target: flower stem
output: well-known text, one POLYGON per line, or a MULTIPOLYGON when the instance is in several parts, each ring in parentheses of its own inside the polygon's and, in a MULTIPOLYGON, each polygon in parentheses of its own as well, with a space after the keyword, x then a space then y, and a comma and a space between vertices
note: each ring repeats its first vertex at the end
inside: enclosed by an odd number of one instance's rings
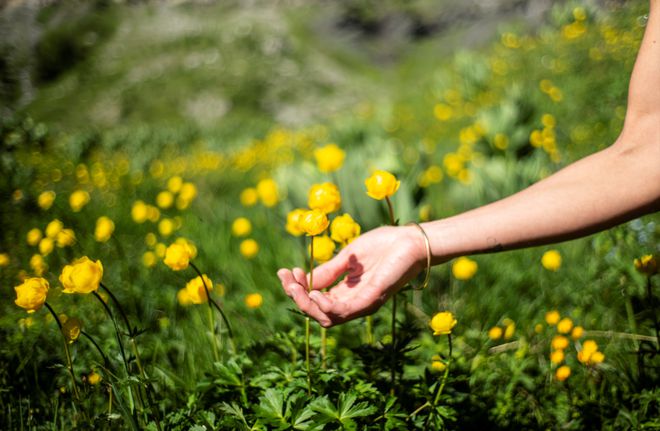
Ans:
MULTIPOLYGON (((391 334, 392 342, 391 372, 391 383, 390 394, 394 396, 396 383, 396 361, 397 351, 396 324, 397 302, 397 296, 395 292, 392 298, 391 334)), ((393 207, 389 196, 385 197, 387 203, 390 222, 390 225, 396 226, 396 222, 394 216, 393 207)))
MULTIPOLYGON (((452 360, 452 342, 451 333, 447 334, 448 338, 449 353, 447 362, 446 366, 440 385, 436 389, 433 402, 431 406, 434 409, 437 405, 444 388, 447 381, 450 367, 452 360)), ((427 426, 430 419, 431 415, 427 416, 427 426)))
POLYGON ((366 343, 369 345, 373 345, 373 319, 371 315, 370 316, 366 316, 366 343))
POLYGON ((43 303, 47 308, 55 320, 58 326, 63 337, 64 346, 65 354, 67 361, 67 368, 69 372, 72 382, 72 387, 74 396, 77 402, 80 403, 80 398, 73 368, 72 360, 68 344, 67 338, 62 329, 62 324, 58 316, 50 305, 46 302, 43 303))
MULTIPOLYGON (((310 324, 310 318, 306 316, 305 329, 305 337, 306 365, 307 373, 308 395, 312 396, 311 395, 311 376, 310 353, 310 335, 311 331, 310 324)), ((313 287, 313 278, 314 256, 314 236, 311 236, 310 243, 310 268, 309 272, 310 276, 308 288, 308 293, 312 291, 313 287)))
POLYGON ((82 335, 90 341, 95 347, 103 359, 105 368, 111 370, 112 366, 109 360, 101 348, 98 344, 87 332, 83 331, 81 331, 81 335, 82 335))
MULTIPOLYGON (((227 317, 222 309, 213 299, 210 295, 210 291, 199 268, 191 261, 189 265, 193 268, 200 278, 205 289, 209 305, 211 318, 213 320, 213 307, 215 307, 220 313, 227 330, 230 340, 231 347, 235 352, 235 347, 233 333, 231 326, 227 317)), ((212 333, 214 345, 214 351, 217 350, 217 341, 215 335, 215 325, 213 325, 212 333)), ((216 361, 218 360, 218 356, 216 353, 216 361)))

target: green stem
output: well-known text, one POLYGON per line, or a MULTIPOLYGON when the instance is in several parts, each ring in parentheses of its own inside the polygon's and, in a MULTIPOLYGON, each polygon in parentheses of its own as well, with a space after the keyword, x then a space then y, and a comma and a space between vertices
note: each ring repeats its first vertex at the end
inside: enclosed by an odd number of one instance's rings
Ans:
MULTIPOLYGON (((397 353, 396 349, 397 345, 396 332, 396 324, 397 302, 397 295, 395 292, 392 298, 391 336, 392 340, 391 374, 391 384, 390 393, 394 396, 396 383, 396 359, 397 353)), ((387 203, 390 222, 390 225, 396 226, 396 222, 394 216, 393 206, 389 196, 385 197, 387 203)))
POLYGON ((650 309, 651 307, 651 314, 653 318, 654 327, 656 335, 656 343, 660 349, 660 326, 657 315, 655 311, 655 303, 652 291, 651 277, 647 275, 647 281, 646 285, 647 289, 647 293, 650 309))
POLYGON ((59 328, 63 338, 65 354, 67 361, 67 368, 69 372, 72 382, 73 393, 76 400, 80 405, 80 398, 73 368, 72 360, 68 344, 67 338, 62 329, 62 324, 58 316, 50 305, 46 302, 43 303, 47 308, 55 320, 59 328))
POLYGON ((371 315, 365 318, 366 322, 366 341, 368 345, 373 345, 373 319, 371 315))
POLYGON ((104 363, 104 367, 110 370, 112 369, 112 366, 109 360, 101 348, 98 344, 89 334, 84 331, 81 331, 81 335, 82 335, 90 341, 95 347, 103 359, 104 363))
POLYGON ((120 330, 117 322, 111 310, 107 304, 99 294, 95 291, 91 293, 98 299, 99 303, 100 302, 113 323, 115 330, 116 339, 119 347, 121 356, 124 364, 127 375, 130 375, 130 371, 128 362, 120 335, 120 330))
MULTIPOLYGON (((307 378, 308 388, 308 395, 312 396, 311 395, 311 376, 310 353, 310 335, 311 331, 310 324, 310 318, 306 317, 305 331, 306 331, 305 341, 307 378)), ((308 288, 308 293, 312 291, 313 287, 313 279, 314 257, 314 236, 311 236, 310 243, 310 271, 309 269, 310 278, 308 288)))
MULTIPOLYGON (((222 309, 213 299, 210 295, 210 291, 199 268, 192 262, 190 262, 190 266, 193 268, 200 278, 205 289, 210 309, 211 307, 211 315, 212 313, 212 307, 215 307, 219 312, 227 329, 230 340, 231 347, 235 352, 235 346, 233 332, 231 326, 227 317, 222 309)), ((212 331, 214 340, 215 340, 215 330, 212 331)))

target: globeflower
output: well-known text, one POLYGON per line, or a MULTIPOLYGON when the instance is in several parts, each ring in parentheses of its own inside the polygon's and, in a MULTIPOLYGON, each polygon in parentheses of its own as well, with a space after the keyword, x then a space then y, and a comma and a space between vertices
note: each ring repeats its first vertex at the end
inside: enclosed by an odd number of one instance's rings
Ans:
POLYGON ((262 180, 258 182, 256 189, 257 194, 259 198, 266 207, 272 207, 276 205, 279 200, 279 194, 277 185, 273 179, 268 178, 262 180))
POLYGON ((562 334, 567 334, 571 331, 573 327, 573 323, 571 319, 567 317, 566 317, 562 319, 557 323, 557 331, 562 334))
POLYGON ((48 281, 41 277, 27 278, 22 284, 14 287, 17 297, 15 304, 24 309, 29 313, 32 313, 40 309, 46 301, 49 285, 48 281))
POLYGON ((339 190, 335 184, 327 182, 320 184, 316 184, 312 186, 309 192, 308 203, 310 209, 319 209, 327 214, 337 211, 341 205, 341 198, 339 190))
POLYGON ((562 258, 560 253, 556 250, 549 250, 543 254, 541 261, 543 267, 548 270, 553 272, 558 270, 562 263, 562 258))
POLYGON ((232 224, 232 234, 237 237, 242 237, 250 234, 252 230, 252 225, 249 219, 243 217, 239 217, 234 220, 232 224))
POLYGON ((571 374, 571 369, 567 365, 563 365, 556 370, 555 376, 558 381, 565 381, 571 374))
POLYGON ((76 238, 75 233, 72 229, 66 228, 59 232, 56 239, 57 246, 61 248, 71 246, 76 243, 76 238))
POLYGON ((361 231, 360 225, 354 221, 352 217, 348 214, 344 214, 334 218, 330 226, 331 238, 344 246, 351 242, 360 235, 361 231))
POLYGON ((131 211, 131 216, 134 221, 139 224, 143 223, 147 220, 148 216, 148 207, 143 201, 139 200, 134 202, 131 211))
POLYGON ((77 340, 81 334, 82 326, 82 322, 79 318, 71 317, 65 319, 62 323, 62 332, 66 340, 70 344, 77 340))
POLYGON ((10 258, 8 254, 6 253, 0 253, 0 267, 4 267, 8 266, 10 262, 10 258))
POLYGON ((565 357, 563 350, 554 350, 550 356, 550 362, 557 365, 564 361, 565 357))
POLYGON ((550 311, 545 314, 545 320, 548 325, 552 326, 557 325, 560 319, 560 315, 558 311, 554 310, 550 311))
POLYGON ((156 198, 156 202, 158 206, 159 207, 163 209, 167 209, 171 207, 173 205, 174 201, 174 195, 169 191, 162 191, 160 192, 159 192, 156 198))
POLYGON ((553 350, 562 350, 568 347, 569 343, 569 341, 565 336, 561 335, 556 335, 558 336, 554 336, 551 342, 551 346, 553 350))
POLYGON ((37 199, 37 203, 40 208, 44 210, 48 210, 52 205, 54 201, 56 196, 55 192, 51 191, 44 191, 39 195, 37 199))
POLYGON ((241 255, 248 259, 250 259, 256 256, 259 250, 259 246, 257 242, 253 239, 246 239, 241 242, 239 247, 241 255))
POLYGON ((83 190, 76 190, 71 194, 69 198, 69 202, 71 209, 75 212, 79 212, 90 200, 90 196, 88 192, 83 190))
MULTIPOLYGON (((312 259, 318 262, 325 262, 331 259, 334 253, 336 246, 334 242, 326 235, 315 237, 312 259)), ((311 254, 311 243, 308 250, 311 254)))
POLYGON ((430 325, 434 332, 433 335, 444 335, 451 334, 452 329, 457 323, 457 321, 452 313, 444 311, 446 312, 440 312, 434 315, 430 323, 430 325))
POLYGON ((248 308, 255 309, 260 307, 263 303, 263 298, 261 294, 257 293, 251 293, 253 294, 248 294, 245 298, 245 303, 248 308))
POLYGON ((48 265, 47 265, 43 256, 39 254, 36 254, 31 257, 29 264, 34 271, 35 275, 40 276, 48 269, 48 265))
POLYGON ((639 272, 648 276, 651 276, 658 273, 658 267, 657 260, 654 255, 645 255, 640 258, 634 259, 634 263, 635 269, 639 272))
POLYGON ((388 172, 381 170, 376 170, 365 182, 367 190, 367 195, 376 200, 381 200, 391 196, 397 191, 400 185, 400 181, 397 180, 395 176, 388 172))
POLYGON ((114 231, 115 227, 114 222, 110 218, 105 216, 100 216, 97 220, 95 228, 95 237, 96 241, 100 242, 104 242, 108 241, 111 237, 114 231))
POLYGON ((26 239, 28 245, 32 246, 36 246, 41 240, 43 236, 42 237, 42 233, 38 228, 34 228, 27 232, 26 239))
POLYGON ((584 332, 584 328, 580 326, 575 326, 577 327, 574 327, 571 333, 571 337, 573 340, 577 340, 583 336, 584 332))
POLYGON ((167 182, 167 189, 172 193, 177 193, 180 191, 183 184, 183 179, 179 176, 172 176, 167 182))
POLYGON ((50 222, 47 226, 45 230, 46 237, 53 239, 55 239, 60 231, 64 228, 63 224, 60 220, 56 219, 50 222))
POLYGON ((287 214, 286 231, 294 236, 299 236, 305 233, 300 226, 300 222, 302 217, 306 212, 307 210, 299 208, 291 211, 287 214))
POLYGON ((329 223, 328 219, 325 213, 318 209, 308 210, 301 218, 300 221, 300 228, 309 236, 313 236, 318 235, 324 231, 328 227, 329 223))
POLYGON ((191 259, 189 248, 182 244, 175 242, 169 246, 166 250, 165 255, 164 262, 167 266, 176 271, 186 269, 189 265, 190 257, 191 259))
POLYGON ((46 237, 48 238, 43 238, 39 243, 39 252, 44 256, 46 256, 51 253, 54 247, 54 243, 53 239, 46 237))
POLYGON ((99 259, 95 262, 85 256, 76 260, 71 264, 64 267, 59 279, 63 286, 63 293, 76 293, 87 294, 96 291, 99 287, 103 274, 103 267, 99 259))
POLYGON ((206 274, 203 274, 202 277, 198 276, 187 283, 185 288, 187 293, 187 297, 191 303, 196 304, 200 304, 204 303, 208 301, 208 296, 206 292, 207 287, 210 292, 213 288, 213 282, 208 278, 206 274), (206 288, 205 287, 204 284, 206 284, 206 288))
POLYGON ((503 334, 503 329, 498 326, 496 326, 491 328, 488 332, 488 337, 492 340, 497 340, 501 338, 503 334))
POLYGON ((472 278, 476 273, 478 268, 478 264, 474 261, 466 257, 460 257, 454 261, 452 265, 452 273, 456 279, 461 280, 468 280, 472 278))
POLYGON ((335 144, 332 143, 314 150, 314 155, 318 167, 321 172, 328 173, 336 171, 342 167, 345 157, 345 152, 335 144))
POLYGON ((250 187, 245 189, 241 192, 239 197, 240 201, 243 206, 248 207, 254 206, 257 202, 258 198, 258 194, 255 188, 250 187))

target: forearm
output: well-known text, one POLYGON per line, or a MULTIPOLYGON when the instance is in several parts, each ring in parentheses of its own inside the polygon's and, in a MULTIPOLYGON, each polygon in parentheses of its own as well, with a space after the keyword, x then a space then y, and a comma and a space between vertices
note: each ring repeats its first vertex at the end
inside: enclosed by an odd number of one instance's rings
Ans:
POLYGON ((638 216, 658 210, 660 206, 660 119, 656 118, 656 125, 651 119, 628 134, 623 134, 615 145, 581 160, 522 191, 507 198, 456 216, 422 225, 429 236, 435 263, 440 263, 456 256, 512 249, 558 242, 583 236, 602 230, 638 216))

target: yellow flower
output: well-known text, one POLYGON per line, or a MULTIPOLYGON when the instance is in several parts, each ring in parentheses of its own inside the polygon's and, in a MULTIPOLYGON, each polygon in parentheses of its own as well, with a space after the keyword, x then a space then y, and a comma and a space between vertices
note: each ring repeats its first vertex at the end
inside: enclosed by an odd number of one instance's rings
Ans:
POLYGON ((493 340, 497 340, 501 338, 503 334, 503 329, 498 326, 496 326, 489 329, 488 333, 488 337, 493 340))
POLYGON ((105 216, 100 216, 97 220, 95 228, 95 237, 96 241, 100 242, 104 242, 108 241, 111 237, 114 231, 115 227, 114 222, 110 218, 105 216))
POLYGON ((68 343, 71 344, 79 338, 82 328, 82 323, 80 319, 73 317, 66 319, 62 324, 62 331, 68 343))
POLYGON ((97 385, 102 379, 102 378, 99 374, 94 371, 93 371, 87 376, 87 380, 90 385, 97 385))
POLYGON ((307 211, 301 216, 299 224, 300 228, 309 236, 314 236, 319 234, 323 232, 328 227, 329 223, 328 219, 325 213, 318 209, 317 209, 307 211))
POLYGON ((445 370, 446 368, 446 364, 439 359, 435 359, 435 355, 432 361, 431 366, 432 371, 437 372, 441 372, 445 370))
POLYGON ((542 332, 544 327, 543 326, 542 324, 538 323, 537 323, 534 328, 535 333, 537 333, 537 334, 542 332))
POLYGON ((190 241, 185 238, 181 237, 180 237, 175 240, 175 243, 183 245, 187 249, 190 256, 190 259, 194 259, 197 255, 197 249, 195 245, 190 241))
POLYGON ((252 230, 252 225, 249 219, 243 217, 239 217, 234 220, 232 224, 232 234, 237 237, 241 237, 246 236, 250 234, 252 230))
POLYGON ((511 339, 515 333, 516 326, 514 322, 510 320, 510 323, 507 323, 505 328, 504 335, 504 339, 507 340, 511 339))
POLYGON ((239 247, 241 255, 242 255, 246 258, 250 259, 256 256, 259 250, 259 246, 257 242, 253 239, 246 239, 241 242, 239 247))
POLYGON ((157 257, 162 259, 164 258, 166 253, 167 247, 165 244, 161 243, 157 243, 154 248, 154 253, 155 253, 157 257))
POLYGON ((301 217, 306 213, 305 209, 298 208, 291 211, 287 214, 286 231, 294 236, 299 236, 305 233, 300 226, 301 217))
POLYGON ((478 266, 476 262, 466 257, 460 257, 454 261, 452 265, 452 273, 456 279, 461 280, 468 280, 472 278, 477 272, 478 266))
POLYGON ((71 264, 64 267, 59 279, 64 288, 63 293, 75 293, 88 294, 98 289, 103 275, 103 267, 100 261, 95 262, 85 256, 76 260, 71 264))
POLYGON ((58 233, 64 228, 63 224, 60 220, 56 219, 50 222, 47 226, 45 230, 46 237, 53 239, 55 239, 56 238, 58 233))
POLYGON ((83 190, 76 190, 71 194, 69 198, 69 202, 71 209, 75 212, 79 212, 90 200, 90 196, 88 192, 83 190))
POLYGON ((388 172, 380 170, 376 170, 365 182, 367 190, 367 195, 377 200, 381 200, 393 195, 398 190, 400 183, 395 176, 388 172))
POLYGON ((562 350, 568 347, 569 343, 569 341, 565 336, 561 335, 557 335, 555 336, 554 336, 551 342, 551 346, 553 350, 562 350))
POLYGON ((186 284, 186 288, 188 299, 194 304, 201 304, 207 302, 208 298, 204 284, 205 282, 207 289, 208 287, 209 293, 213 288, 213 282, 208 278, 206 274, 203 274, 202 277, 197 276, 197 277, 191 280, 186 284))
POLYGON ((558 381, 565 381, 571 374, 571 370, 569 366, 563 365, 556 370, 555 376, 558 381))
POLYGON ((156 245, 157 241, 157 237, 154 233, 150 232, 145 237, 145 244, 150 247, 154 247, 156 245))
POLYGON ((317 184, 313 185, 310 189, 308 199, 308 204, 311 209, 318 209, 327 214, 337 211, 341 205, 341 198, 339 190, 333 183, 325 182, 327 183, 317 184))
POLYGON ((194 184, 189 182, 184 182, 181 187, 178 198, 190 202, 196 198, 197 194, 197 189, 194 184))
POLYGON ((35 274, 35 275, 40 276, 48 269, 48 265, 47 265, 43 256, 39 254, 34 254, 31 258, 29 263, 35 274))
POLYGON ((263 303, 263 298, 261 294, 257 293, 251 293, 253 294, 248 294, 245 298, 245 303, 248 308, 255 309, 260 307, 263 303))
POLYGON ((151 251, 148 251, 143 254, 142 258, 142 262, 145 267, 149 268, 154 267, 157 261, 157 257, 155 253, 151 251))
POLYGON ((578 352, 577 357, 578 361, 584 364, 588 364, 591 360, 593 355, 598 351, 598 347, 597 343, 593 340, 585 340, 582 345, 582 349, 578 352))
POLYGON ((557 271, 560 267, 562 262, 562 258, 560 254, 557 250, 549 250, 543 254, 541 261, 543 267, 550 271, 557 271))
POLYGON ((345 246, 359 236, 361 232, 361 228, 359 224, 355 222, 349 214, 344 214, 334 218, 330 226, 331 236, 333 240, 345 246))
POLYGON ((595 351, 591 356, 589 362, 591 364, 598 364, 603 362, 605 358, 605 355, 600 351, 595 351))
POLYGON ((442 335, 451 334, 452 328, 458 323, 454 316, 451 312, 439 312, 433 316, 430 325, 434 332, 433 335, 442 335))
POLYGON ((277 204, 279 198, 279 194, 277 185, 273 179, 268 178, 262 180, 258 182, 256 189, 257 194, 259 198, 266 207, 272 207, 277 204))
POLYGON ((44 191, 38 196, 37 201, 38 206, 44 210, 48 210, 52 205, 54 201, 56 196, 55 192, 51 191, 44 191))
POLYGON ((248 207, 254 206, 257 202, 258 198, 258 194, 256 188, 246 188, 241 192, 240 197, 240 201, 243 206, 248 207))
POLYGON ((335 144, 332 143, 314 150, 314 156, 316 160, 318 167, 321 172, 327 173, 335 171, 342 167, 345 157, 345 152, 335 144))
POLYGON ((41 240, 42 239, 42 235, 41 231, 37 228, 34 228, 27 232, 26 239, 28 245, 33 246, 37 245, 41 240))
POLYGON ((26 309, 28 313, 32 313, 40 309, 46 301, 49 285, 48 281, 43 278, 37 277, 27 279, 20 285, 14 287, 17 297, 15 304, 22 308, 26 309))
POLYGON ((185 269, 189 266, 189 262, 191 257, 189 248, 182 244, 175 242, 169 246, 166 250, 165 254, 164 263, 172 269, 176 271, 185 269))
POLYGON ((658 273, 658 267, 657 260, 654 255, 645 255, 640 258, 634 260, 634 265, 637 271, 648 276, 651 276, 658 273))
POLYGON ((550 359, 551 363, 557 365, 564 361, 565 357, 563 350, 553 350, 555 351, 551 352, 550 359))
POLYGON ((160 211, 157 207, 150 205, 146 205, 146 218, 150 221, 155 223, 155 222, 159 220, 160 216, 160 211))
POLYGON ((175 228, 175 224, 173 220, 168 218, 164 218, 159 222, 158 227, 159 232, 163 237, 167 237, 171 235, 173 232, 175 228))
POLYGON ((8 266, 10 262, 10 258, 8 254, 6 253, 0 253, 0 267, 4 267, 8 266))
POLYGON ((75 244, 76 240, 75 232, 71 229, 67 228, 59 232, 56 239, 57 246, 61 248, 71 246, 75 244))
POLYGON ((565 317, 558 322, 557 327, 557 331, 562 334, 568 334, 571 330, 573 327, 573 323, 571 319, 567 317, 565 317))
POLYGON ((177 193, 181 190, 183 183, 183 179, 179 176, 173 176, 168 180, 167 185, 167 189, 172 193, 177 193))
POLYGON ((53 239, 49 238, 43 238, 39 243, 38 247, 39 251, 42 255, 46 256, 51 253, 54 247, 54 243, 53 239))
POLYGON ((545 314, 545 320, 548 325, 552 326, 557 325, 560 319, 560 315, 558 311, 554 310, 550 311, 545 314))
MULTIPOLYGON (((331 259, 334 253, 336 246, 334 242, 326 235, 314 237, 313 259, 318 262, 321 263, 325 262, 331 259)), ((308 248, 308 252, 311 252, 311 243, 308 248)))
POLYGON ((571 338, 575 340, 577 340, 583 336, 584 332, 584 331, 583 327, 579 326, 575 326, 577 327, 574 327, 571 333, 571 338))
POLYGON ((193 304, 192 299, 191 299, 189 294, 187 288, 184 287, 177 292, 177 301, 178 301, 180 305, 185 306, 193 304))
POLYGON ((148 216, 148 207, 143 201, 139 200, 134 202, 131 211, 131 216, 133 220, 137 223, 143 223, 147 220, 148 216))
POLYGON ((169 191, 162 191, 157 195, 156 200, 157 206, 163 209, 165 209, 169 208, 173 205, 174 201, 174 195, 169 191))

